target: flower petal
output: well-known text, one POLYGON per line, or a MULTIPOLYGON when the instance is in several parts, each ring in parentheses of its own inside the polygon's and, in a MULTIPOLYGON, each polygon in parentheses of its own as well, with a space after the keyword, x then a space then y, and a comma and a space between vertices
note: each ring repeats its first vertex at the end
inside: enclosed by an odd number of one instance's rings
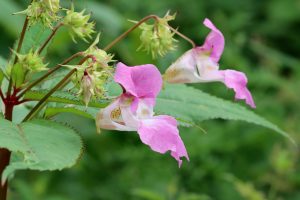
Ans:
POLYGON ((190 50, 185 53, 176 61, 168 68, 165 74, 165 80, 171 83, 191 83, 202 82, 223 81, 223 75, 219 72, 218 68, 219 68, 218 64, 213 61, 209 56, 205 50, 204 52, 201 47, 197 47, 190 50))
POLYGON ((150 98, 154 98, 157 96, 161 89, 162 85, 162 80, 161 75, 158 69, 153 65, 149 64, 131 67, 119 62, 117 65, 117 67, 114 79, 116 82, 122 85, 126 92, 136 97, 143 98, 149 97, 150 98))
POLYGON ((124 120, 123 106, 121 106, 121 101, 120 97, 110 104, 110 105, 105 108, 100 110, 101 111, 97 114, 96 121, 97 129, 117 130, 122 131, 136 131, 137 129, 137 125, 136 126, 130 126, 130 124, 138 123, 136 122, 131 122, 134 120, 131 118, 125 118, 124 120))
POLYGON ((223 70, 225 71, 221 71, 224 75, 224 82, 227 87, 232 89, 236 92, 235 97, 237 99, 244 99, 248 105, 249 105, 253 108, 255 108, 256 107, 251 94, 247 87, 247 78, 245 74, 241 72, 233 70, 223 70))
POLYGON ((202 47, 205 50, 211 52, 210 56, 213 61, 217 63, 219 60, 223 52, 225 44, 225 40, 223 35, 214 25, 210 20, 206 18, 203 23, 204 25, 210 29, 211 29, 211 31, 206 38, 206 39, 202 47))
POLYGON ((140 137, 141 141, 145 144, 149 145, 152 150, 163 154, 167 152, 167 151, 171 151, 171 156, 175 158, 178 162, 180 168, 182 162, 181 157, 186 157, 188 161, 189 158, 183 142, 180 137, 179 132, 177 128, 177 122, 173 117, 161 115, 162 116, 156 116, 149 119, 141 120, 138 130, 140 137))

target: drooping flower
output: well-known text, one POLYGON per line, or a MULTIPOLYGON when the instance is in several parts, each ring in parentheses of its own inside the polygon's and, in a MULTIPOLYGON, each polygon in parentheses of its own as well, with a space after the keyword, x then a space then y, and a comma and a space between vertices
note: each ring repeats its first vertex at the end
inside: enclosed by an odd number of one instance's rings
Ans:
POLYGON ((165 80, 170 83, 187 83, 208 82, 212 82, 217 81, 222 82, 229 88, 235 90, 235 99, 240 99, 245 100, 247 104, 254 108, 256 107, 251 94, 247 87, 247 78, 245 74, 241 72, 234 70, 219 70, 219 66, 218 62, 223 52, 225 43, 223 34, 217 29, 209 19, 205 19, 203 24, 211 30, 202 46, 193 48, 185 53, 176 61, 168 68, 165 74, 165 80))
POLYGON ((155 66, 150 64, 132 67, 129 67, 122 63, 118 63, 115 75, 113 79, 123 87, 123 93, 113 101, 110 105, 99 112, 96 121, 97 127, 110 130, 129 131, 137 131, 140 138, 143 143, 148 145, 152 150, 163 154, 171 150, 171 155, 177 160, 180 166, 182 162, 181 157, 185 157, 189 159, 184 145, 180 137, 177 127, 177 122, 173 117, 164 115, 154 116, 153 110, 157 96, 161 89, 162 85, 162 79, 160 73, 155 66))

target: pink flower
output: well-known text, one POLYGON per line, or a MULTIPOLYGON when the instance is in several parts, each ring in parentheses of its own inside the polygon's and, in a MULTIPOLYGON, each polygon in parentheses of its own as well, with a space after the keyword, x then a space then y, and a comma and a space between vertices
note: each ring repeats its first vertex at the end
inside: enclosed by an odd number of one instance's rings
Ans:
POLYGON ((137 131, 142 142, 148 145, 152 150, 163 154, 170 150, 172 156, 177 160, 180 167, 182 162, 181 157, 185 157, 189 160, 185 147, 180 137, 177 126, 177 122, 173 117, 164 115, 154 116, 153 108, 155 104, 156 98, 162 87, 162 81, 161 74, 155 66, 150 64, 132 67, 127 66, 122 63, 118 63, 114 79, 118 83, 123 87, 123 94, 117 98, 107 107, 101 110, 98 114, 96 123, 99 128, 112 130, 127 131, 137 131))
POLYGON ((247 87, 247 78, 245 74, 241 72, 233 70, 219 70, 219 66, 218 62, 223 52, 225 43, 223 34, 215 27, 209 19, 205 19, 203 24, 211 30, 206 39, 204 43, 201 47, 196 47, 190 50, 185 53, 176 61, 168 68, 165 74, 165 80, 171 83, 185 83, 208 82, 212 82, 217 81, 222 82, 229 88, 235 90, 235 99, 240 99, 245 100, 247 104, 254 108, 256 107, 251 94, 247 87))

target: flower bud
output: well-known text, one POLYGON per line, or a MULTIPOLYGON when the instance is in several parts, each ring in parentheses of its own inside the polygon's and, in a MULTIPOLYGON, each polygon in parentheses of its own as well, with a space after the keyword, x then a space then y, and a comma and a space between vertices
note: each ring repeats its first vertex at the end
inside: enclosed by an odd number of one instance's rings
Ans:
POLYGON ((60 7, 60 0, 42 0, 42 1, 53 13, 57 13, 59 11, 60 7))
POLYGON ((22 67, 24 70, 28 70, 31 73, 39 72, 42 71, 47 70, 46 66, 48 65, 43 63, 43 58, 39 55, 37 51, 30 50, 28 54, 21 54, 17 53, 18 61, 18 62, 22 67))
POLYGON ((85 104, 87 106, 91 99, 91 98, 94 94, 94 84, 93 77, 91 76, 85 71, 83 76, 81 80, 80 90, 79 90, 78 94, 82 95, 83 97, 83 101, 85 104))
POLYGON ((87 42, 86 38, 91 38, 91 33, 92 35, 95 31, 94 30, 95 23, 93 22, 89 22, 90 16, 90 14, 86 15, 84 15, 85 10, 84 10, 80 12, 75 12, 73 7, 72 6, 71 10, 67 10, 67 12, 63 22, 66 26, 68 26, 70 30, 70 34, 74 42, 75 40, 75 36, 76 36, 82 39, 87 42))
POLYGON ((168 25, 168 21, 175 19, 175 15, 172 16, 167 13, 164 18, 158 18, 155 24, 151 25, 145 23, 140 26, 142 30, 142 32, 140 36, 140 39, 142 43, 138 49, 143 49, 144 51, 151 52, 153 58, 156 58, 159 54, 159 56, 163 56, 169 51, 174 50, 176 46, 175 45, 176 40, 173 38, 174 34, 168 25))
MULTIPOLYGON (((98 71, 102 69, 107 68, 109 67, 109 63, 114 61, 112 60, 113 56, 114 55, 109 54, 105 51, 101 49, 99 49, 96 45, 98 44, 99 40, 100 34, 98 34, 95 40, 92 44, 84 53, 85 57, 86 56, 92 55, 95 59, 94 65, 93 66, 95 71, 98 71)), ((87 61, 87 64, 89 64, 89 61, 87 61)))
POLYGON ((52 23, 58 20, 60 18, 57 16, 57 12, 58 12, 60 7, 59 2, 59 0, 35 0, 29 5, 27 9, 16 14, 26 14, 29 20, 29 26, 31 26, 37 23, 37 22, 41 22, 44 26, 51 28, 52 28, 52 23))

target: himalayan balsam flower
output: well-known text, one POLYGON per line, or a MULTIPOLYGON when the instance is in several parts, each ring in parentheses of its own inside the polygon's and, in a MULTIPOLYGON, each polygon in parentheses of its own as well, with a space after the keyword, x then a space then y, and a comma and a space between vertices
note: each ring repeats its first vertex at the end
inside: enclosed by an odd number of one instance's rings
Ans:
POLYGON ((97 127, 103 129, 125 131, 137 131, 140 138, 143 143, 150 146, 152 150, 163 154, 170 150, 172 156, 177 160, 180 166, 182 162, 181 157, 185 157, 189 159, 184 145, 180 137, 177 127, 177 122, 173 117, 164 115, 154 116, 153 108, 155 104, 156 98, 162 87, 162 79, 160 73, 154 65, 144 65, 132 67, 128 67, 122 63, 118 63, 117 66, 114 80, 122 86, 124 93, 117 98, 107 107, 103 109, 98 113, 96 121, 97 127))
POLYGON ((188 51, 183 55, 168 68, 165 74, 165 81, 172 83, 185 83, 208 82, 212 82, 217 81, 222 82, 229 88, 235 90, 235 99, 244 99, 248 105, 255 109, 255 104, 253 100, 250 92, 247 88, 247 78, 245 74, 241 72, 233 70, 219 70, 219 66, 218 62, 223 52, 225 43, 223 35, 212 23, 209 19, 205 19, 203 24, 211 30, 206 39, 204 43, 201 47, 196 47, 188 51))

